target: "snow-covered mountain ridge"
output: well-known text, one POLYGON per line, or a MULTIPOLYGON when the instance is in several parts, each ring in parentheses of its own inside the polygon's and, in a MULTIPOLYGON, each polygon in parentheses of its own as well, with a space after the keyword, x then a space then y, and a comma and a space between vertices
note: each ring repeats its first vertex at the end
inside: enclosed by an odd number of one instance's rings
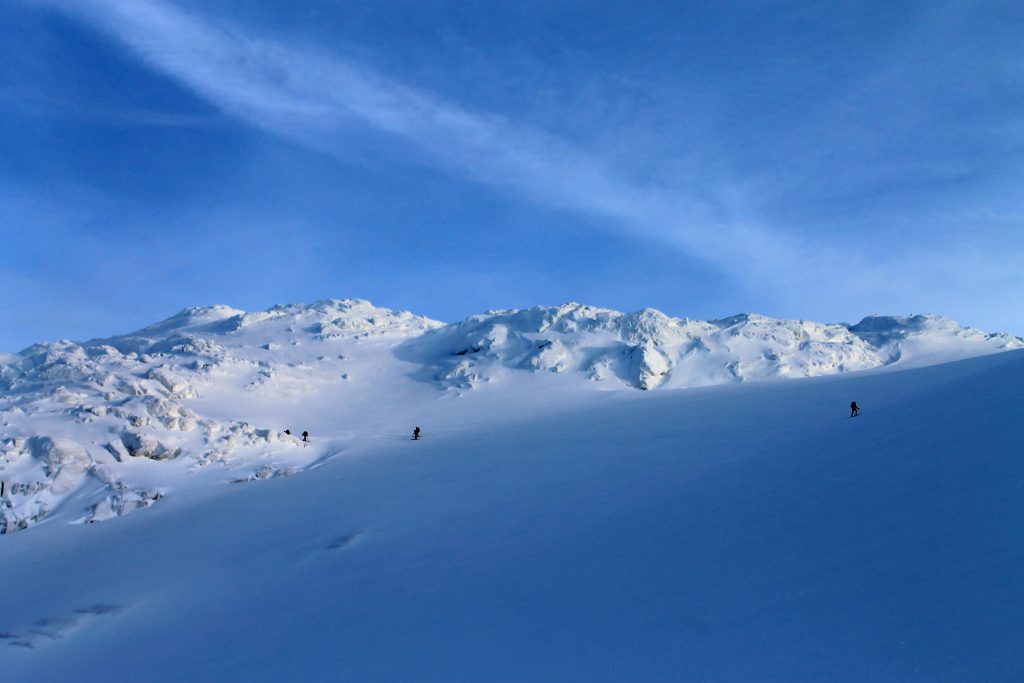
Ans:
POLYGON ((695 387, 729 382, 812 376, 868 369, 889 365, 926 365, 1023 346, 1024 340, 1006 334, 987 334, 933 314, 905 317, 871 316, 854 325, 776 319, 754 314, 743 314, 709 322, 669 317, 654 308, 628 313, 571 303, 560 306, 490 312, 426 332, 399 351, 399 355, 435 369, 434 379, 447 386, 468 387, 491 378, 502 369, 580 371, 589 379, 616 383, 641 389, 695 387))
POLYGON ((813 323, 745 314, 708 322, 669 317, 651 308, 630 314, 578 304, 489 312, 449 325, 409 313, 379 308, 363 300, 328 300, 309 305, 276 306, 263 312, 247 312, 225 306, 186 309, 171 318, 129 334, 79 343, 67 341, 37 344, 0 360, 0 477, 7 485, 0 507, 0 534, 38 523, 76 493, 85 503, 82 521, 99 521, 151 505, 188 475, 212 469, 218 479, 237 482, 291 474, 344 450, 348 440, 399 430, 436 409, 435 398, 460 395, 483 384, 530 383, 531 377, 554 376, 569 394, 590 389, 666 389, 929 364, 1023 347, 1024 340, 1009 335, 985 333, 937 316, 869 317, 855 325, 813 323), (358 425, 343 434, 305 444, 295 436, 314 415, 330 424, 358 425))

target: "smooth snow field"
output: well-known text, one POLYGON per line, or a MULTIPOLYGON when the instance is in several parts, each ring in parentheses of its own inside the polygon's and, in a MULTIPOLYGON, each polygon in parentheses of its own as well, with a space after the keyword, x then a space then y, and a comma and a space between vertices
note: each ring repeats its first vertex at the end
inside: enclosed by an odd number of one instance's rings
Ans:
POLYGON ((455 395, 433 389, 395 398, 401 413, 391 416, 385 393, 365 423, 350 409, 339 419, 328 401, 308 410, 317 461, 303 472, 231 485, 213 470, 175 479, 160 502, 133 514, 85 525, 81 511, 102 483, 85 483, 34 527, 0 537, 0 680, 20 683, 294 681, 1024 681, 1024 351, 1010 351, 926 368, 654 391, 577 391, 547 372, 510 377, 455 395), (413 423, 423 426, 424 440, 408 440, 413 423), (860 403, 862 416, 848 418, 850 400, 860 403))

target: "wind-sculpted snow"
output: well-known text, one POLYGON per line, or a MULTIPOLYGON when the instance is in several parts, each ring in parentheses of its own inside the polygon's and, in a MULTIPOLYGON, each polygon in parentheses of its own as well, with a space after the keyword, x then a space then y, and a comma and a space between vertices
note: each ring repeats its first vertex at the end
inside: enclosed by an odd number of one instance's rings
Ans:
POLYGON ((672 318, 652 309, 627 314, 575 304, 556 307, 539 307, 518 311, 496 311, 428 332, 406 345, 401 354, 433 368, 433 377, 446 386, 464 388, 492 380, 509 370, 546 370, 558 373, 576 371, 593 380, 616 382, 641 389, 693 387, 727 382, 813 376, 862 370, 923 358, 927 364, 1022 347, 1024 341, 1011 335, 986 334, 937 316, 869 317, 857 325, 815 323, 744 314, 709 322, 672 318))
POLYGON ((0 504, 0 534, 22 529, 42 520, 73 495, 84 506, 80 521, 97 522, 152 505, 196 473, 214 470, 221 481, 241 483, 295 473, 346 447, 343 439, 305 444, 296 437, 308 415, 317 414, 344 424, 363 424, 372 413, 376 430, 406 430, 442 390, 457 395, 483 383, 555 373, 569 390, 682 388, 733 382, 842 373, 891 365, 929 364, 1024 346, 1018 337, 985 334, 936 316, 870 317, 853 326, 776 319, 746 314, 709 322, 672 318, 652 309, 626 313, 576 304, 486 313, 449 326, 408 312, 396 312, 359 300, 328 300, 309 305, 278 306, 255 313, 222 306, 190 309, 134 333, 80 343, 62 341, 35 345, 0 362, 0 476, 7 490, 0 504))
POLYGON ((8 488, 0 504, 0 533, 11 533, 42 520, 76 490, 91 488, 89 509, 82 521, 99 521, 151 505, 165 495, 159 484, 180 481, 181 475, 214 465, 225 467, 225 480, 261 479, 307 466, 323 453, 323 447, 309 448, 282 427, 256 424, 232 405, 240 394, 250 394, 266 402, 280 399, 285 392, 345 381, 337 368, 337 354, 324 357, 324 346, 357 343, 370 338, 417 334, 440 324, 425 318, 377 308, 365 301, 323 301, 309 306, 281 306, 251 314, 224 306, 187 309, 167 320, 127 335, 78 343, 66 341, 34 345, 0 365, 0 477, 8 488), (217 409, 195 408, 210 394, 226 396, 217 409))

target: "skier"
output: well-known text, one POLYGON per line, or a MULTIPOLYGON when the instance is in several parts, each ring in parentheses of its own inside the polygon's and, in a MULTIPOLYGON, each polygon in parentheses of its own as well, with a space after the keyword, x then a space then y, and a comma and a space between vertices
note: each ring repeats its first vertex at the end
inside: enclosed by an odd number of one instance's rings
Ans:
POLYGON ((420 436, 420 431, 421 431, 419 426, 416 426, 413 431, 413 440, 419 440, 420 436))
POLYGON ((308 431, 303 431, 302 434, 302 441, 304 442, 308 442, 308 431))
POLYGON ((856 402, 854 401, 850 403, 851 413, 850 417, 854 417, 858 416, 859 412, 859 408, 856 402))

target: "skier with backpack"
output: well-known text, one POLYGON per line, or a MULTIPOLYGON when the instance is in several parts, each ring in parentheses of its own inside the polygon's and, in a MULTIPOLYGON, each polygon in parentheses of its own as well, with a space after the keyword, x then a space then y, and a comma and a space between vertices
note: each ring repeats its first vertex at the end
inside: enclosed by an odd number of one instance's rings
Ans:
POLYGON ((854 417, 858 416, 859 412, 859 408, 855 400, 850 404, 851 412, 850 417, 854 417))

